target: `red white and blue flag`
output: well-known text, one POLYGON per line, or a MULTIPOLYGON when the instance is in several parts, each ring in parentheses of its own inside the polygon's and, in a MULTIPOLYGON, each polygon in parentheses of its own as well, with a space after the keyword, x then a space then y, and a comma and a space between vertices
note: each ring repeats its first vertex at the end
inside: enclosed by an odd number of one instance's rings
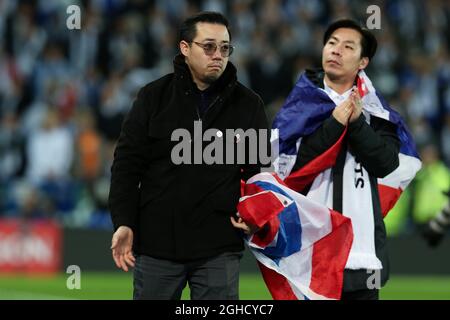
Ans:
MULTIPOLYGON (((272 151, 278 155, 274 162, 276 172, 283 180, 290 175, 293 168, 302 138, 314 132, 322 123, 326 119, 330 117, 336 105, 325 91, 314 85, 304 73, 298 81, 289 95, 284 105, 278 113, 273 123, 272 140, 276 149, 272 151)), ((362 99, 363 111, 367 115, 378 117, 389 121, 397 126, 397 134, 400 141, 399 167, 393 172, 387 176, 378 180, 378 185, 383 215, 385 216, 395 204, 402 192, 409 184, 421 167, 421 162, 413 139, 400 115, 395 110, 391 108, 381 95, 377 92, 364 71, 360 71, 357 77, 357 88, 362 99)), ((323 167, 319 165, 318 170, 323 171, 323 167)))
POLYGON ((260 173, 247 181, 244 192, 246 196, 242 197, 238 206, 239 214, 244 220, 265 229, 247 239, 247 244, 258 261, 261 272, 273 299, 281 300, 339 299, 342 289, 344 267, 351 247, 353 237, 350 219, 311 200, 289 188, 275 173, 260 173))
MULTIPOLYGON (((327 207, 328 202, 319 200, 325 198, 320 194, 315 197, 306 197, 299 193, 307 186, 312 184, 319 186, 315 191, 329 195, 330 176, 323 173, 331 170, 335 163, 347 130, 333 146, 299 170, 291 172, 296 160, 302 138, 314 132, 331 114, 336 105, 324 91, 313 84, 306 75, 302 75, 274 120, 272 136, 273 146, 272 152, 278 155, 274 162, 276 173, 261 173, 248 180, 243 189, 243 195, 238 206, 238 213, 244 220, 263 228, 247 240, 247 244, 257 259, 265 282, 274 299, 339 299, 341 295, 344 268, 357 269, 369 259, 375 268, 383 268, 375 255, 363 255, 357 249, 373 248, 373 243, 366 243, 358 237, 360 230, 355 234, 353 227, 361 228, 361 223, 352 227, 352 220, 357 218, 344 212, 339 213, 327 207), (359 244, 355 245, 355 238, 359 244)), ((387 213, 395 204, 402 192, 414 177, 421 165, 413 140, 400 116, 377 94, 366 74, 362 70, 358 76, 358 88, 363 102, 363 111, 366 115, 379 117, 396 124, 401 145, 399 158, 400 164, 396 170, 384 178, 377 180, 383 215, 387 213)), ((353 199, 343 199, 349 203, 353 199)))

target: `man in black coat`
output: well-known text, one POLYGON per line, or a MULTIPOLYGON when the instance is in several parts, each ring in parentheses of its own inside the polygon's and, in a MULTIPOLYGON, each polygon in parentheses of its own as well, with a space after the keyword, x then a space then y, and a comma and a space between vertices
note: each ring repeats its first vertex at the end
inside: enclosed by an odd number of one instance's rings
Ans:
MULTIPOLYGON (((148 84, 140 90, 131 110, 124 121, 120 137, 114 155, 109 202, 115 232, 112 239, 112 253, 116 265, 127 272, 129 266, 134 267, 134 299, 180 299, 183 288, 189 283, 192 299, 238 299, 238 271, 243 249, 243 242, 239 230, 233 227, 229 217, 234 216, 240 196, 240 180, 245 180, 259 172, 263 164, 260 157, 252 160, 251 153, 238 160, 235 153, 238 144, 244 143, 246 152, 250 153, 249 148, 255 146, 246 135, 250 130, 269 132, 263 103, 260 97, 237 81, 235 67, 228 60, 233 50, 227 19, 218 13, 203 12, 185 20, 180 29, 180 54, 174 58, 174 72, 148 84), (217 147, 213 153, 207 153, 213 142, 223 143, 222 148, 217 147), (212 155, 216 161, 207 160, 206 154, 212 155), (214 133, 206 137, 206 131, 214 133)), ((267 134, 257 141, 269 145, 269 138, 267 134)))

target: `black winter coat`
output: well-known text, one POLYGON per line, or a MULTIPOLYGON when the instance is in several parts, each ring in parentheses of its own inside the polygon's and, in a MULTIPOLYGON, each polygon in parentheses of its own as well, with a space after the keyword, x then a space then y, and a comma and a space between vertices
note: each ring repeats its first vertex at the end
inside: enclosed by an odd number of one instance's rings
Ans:
MULTIPOLYGON (((225 129, 269 129, 263 103, 259 96, 238 82, 235 67, 229 62, 222 76, 208 89, 208 105, 201 117, 200 107, 203 100, 193 81, 189 70, 182 56, 178 55, 174 60, 174 72, 148 84, 140 90, 134 103, 122 126, 121 134, 114 153, 109 200, 110 211, 115 230, 122 225, 131 227, 134 232, 133 252, 154 257, 182 262, 216 255, 226 252, 243 250, 243 242, 240 232, 232 226, 229 218, 235 214, 240 194, 240 181, 260 172, 261 163, 252 164, 174 164, 171 158, 171 150, 180 141, 171 141, 172 132, 178 128, 187 129, 194 141, 194 122, 201 118, 203 131, 210 128, 219 129, 225 135, 225 129)), ((194 152, 191 156, 194 163, 194 152)))

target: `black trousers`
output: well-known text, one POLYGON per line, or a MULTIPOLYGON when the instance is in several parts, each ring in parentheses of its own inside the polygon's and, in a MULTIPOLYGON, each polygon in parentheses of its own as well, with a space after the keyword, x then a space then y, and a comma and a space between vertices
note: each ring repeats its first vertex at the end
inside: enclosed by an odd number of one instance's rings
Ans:
POLYGON ((363 290, 354 291, 348 292, 342 292, 341 299, 342 300, 379 300, 379 290, 377 289, 365 289, 363 290))
POLYGON ((179 300, 186 285, 189 283, 191 300, 237 300, 239 297, 239 270, 240 260, 243 254, 242 252, 235 252, 233 253, 226 253, 210 258, 197 260, 185 263, 181 263, 168 260, 158 259, 143 255, 136 256, 136 261, 134 271, 134 288, 133 299, 138 300, 146 299, 151 300, 179 300))

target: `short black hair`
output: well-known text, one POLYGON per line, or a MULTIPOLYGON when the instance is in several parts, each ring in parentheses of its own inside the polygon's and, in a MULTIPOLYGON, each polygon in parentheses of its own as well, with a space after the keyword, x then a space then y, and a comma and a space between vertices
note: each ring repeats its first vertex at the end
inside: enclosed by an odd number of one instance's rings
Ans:
POLYGON ((189 43, 191 43, 195 37, 197 31, 196 24, 200 22, 216 24, 224 25, 226 27, 231 41, 231 33, 229 27, 229 22, 221 13, 209 11, 204 11, 196 14, 184 20, 179 29, 179 41, 183 40, 189 43))
POLYGON ((350 19, 340 19, 330 24, 324 34, 323 43, 325 45, 335 30, 342 28, 349 28, 358 31, 361 35, 361 44, 362 48, 361 57, 367 57, 371 60, 375 54, 377 49, 377 41, 374 35, 366 28, 362 26, 355 21, 350 19))

